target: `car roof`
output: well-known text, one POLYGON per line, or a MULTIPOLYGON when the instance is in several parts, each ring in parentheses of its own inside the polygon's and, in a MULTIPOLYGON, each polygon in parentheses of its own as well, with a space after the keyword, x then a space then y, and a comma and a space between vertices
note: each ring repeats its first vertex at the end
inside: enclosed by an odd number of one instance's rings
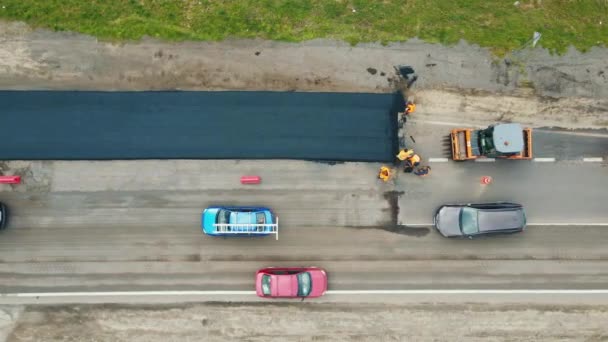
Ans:
POLYGON ((525 224, 525 215, 522 207, 518 207, 513 208, 506 208, 484 209, 478 209, 478 224, 480 232, 487 232, 518 229, 522 228, 525 224))
POLYGON ((273 295, 282 296, 297 296, 298 290, 298 283, 296 274, 281 275, 273 274, 271 276, 274 281, 271 285, 273 291, 273 295))
POLYGON ((255 224, 257 219, 256 218, 256 212, 232 212, 230 215, 230 222, 228 223, 241 224, 255 224))

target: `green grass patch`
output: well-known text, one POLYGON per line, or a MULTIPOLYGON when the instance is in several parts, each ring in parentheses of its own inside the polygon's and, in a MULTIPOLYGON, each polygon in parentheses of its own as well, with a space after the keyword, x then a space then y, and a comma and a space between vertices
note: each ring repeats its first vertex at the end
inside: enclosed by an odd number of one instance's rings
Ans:
POLYGON ((514 5, 515 0, 199 0, 0 0, 0 18, 24 21, 32 26, 86 33, 106 40, 136 40, 146 36, 170 40, 222 40, 228 38, 259 38, 288 41, 300 41, 318 38, 328 38, 344 40, 354 44, 361 42, 394 42, 416 37, 432 42, 454 44, 461 39, 490 48, 500 55, 519 47, 531 38, 534 30, 544 34, 539 45, 561 54, 571 45, 582 51, 597 45, 608 46, 608 0, 520 0, 518 6, 514 5))

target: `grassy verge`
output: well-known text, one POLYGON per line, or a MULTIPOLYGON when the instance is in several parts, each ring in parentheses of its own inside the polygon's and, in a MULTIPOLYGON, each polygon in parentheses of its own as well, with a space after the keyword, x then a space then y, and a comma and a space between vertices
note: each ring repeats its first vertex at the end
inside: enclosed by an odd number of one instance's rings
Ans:
POLYGON ((498 54, 517 48, 530 39, 535 30, 543 34, 540 45, 558 53, 564 52, 571 45, 582 51, 596 45, 608 46, 608 0, 520 0, 517 6, 514 0, 0 0, 0 18, 11 20, 22 20, 33 26, 80 32, 111 40, 138 39, 145 35, 170 40, 220 40, 231 37, 299 41, 317 38, 331 38, 344 40, 351 43, 403 41, 416 36, 428 41, 452 44, 461 39, 494 49, 498 54))

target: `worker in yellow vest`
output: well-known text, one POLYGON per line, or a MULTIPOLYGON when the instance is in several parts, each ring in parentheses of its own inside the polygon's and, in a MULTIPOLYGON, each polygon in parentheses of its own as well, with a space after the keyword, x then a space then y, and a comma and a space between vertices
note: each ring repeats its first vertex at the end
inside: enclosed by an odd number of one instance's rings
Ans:
POLYGON ((411 157, 414 153, 415 152, 411 149, 401 149, 399 153, 397 154, 397 158, 401 161, 403 161, 411 157))
POLYGON ((388 167, 384 166, 382 166, 379 173, 378 178, 382 180, 383 182, 387 182, 390 178, 390 170, 388 167))
POLYGON ((406 115, 408 115, 416 111, 416 106, 413 102, 409 101, 406 103, 405 114, 406 115))
POLYGON ((420 163, 421 159, 419 155, 417 154, 413 154, 413 155, 408 158, 407 157, 407 162, 414 167, 417 167, 420 163))

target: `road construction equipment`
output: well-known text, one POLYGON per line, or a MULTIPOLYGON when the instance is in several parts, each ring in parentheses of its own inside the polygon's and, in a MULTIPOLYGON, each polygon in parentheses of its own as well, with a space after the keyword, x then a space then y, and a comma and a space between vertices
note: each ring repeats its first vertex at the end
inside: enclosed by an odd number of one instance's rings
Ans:
POLYGON ((386 182, 390 179, 390 175, 391 173, 389 168, 385 166, 380 167, 380 171, 378 177, 379 178, 383 181, 386 182))
POLYGON ((430 172, 431 169, 430 166, 424 166, 415 170, 414 173, 415 175, 425 177, 423 176, 427 176, 430 172))
POLYGON ((477 130, 469 128, 461 128, 453 129, 450 136, 451 142, 453 160, 459 161, 476 159, 481 157, 515 159, 532 159, 532 128, 523 128, 518 124, 510 123, 512 124, 499 124, 490 126, 485 129, 477 130))

